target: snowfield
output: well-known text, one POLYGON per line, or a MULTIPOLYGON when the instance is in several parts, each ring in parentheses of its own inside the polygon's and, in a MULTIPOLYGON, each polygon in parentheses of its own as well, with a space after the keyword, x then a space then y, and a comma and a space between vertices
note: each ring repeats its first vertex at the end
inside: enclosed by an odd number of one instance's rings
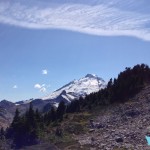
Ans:
POLYGON ((105 81, 101 78, 95 75, 91 74, 87 74, 86 76, 78 80, 75 80, 71 82, 68 84, 67 84, 61 88, 53 92, 47 96, 42 98, 44 100, 51 100, 55 99, 61 95, 62 97, 68 101, 68 102, 72 100, 77 99, 81 96, 84 97, 84 96, 94 92, 96 92, 106 87, 106 85, 105 81))

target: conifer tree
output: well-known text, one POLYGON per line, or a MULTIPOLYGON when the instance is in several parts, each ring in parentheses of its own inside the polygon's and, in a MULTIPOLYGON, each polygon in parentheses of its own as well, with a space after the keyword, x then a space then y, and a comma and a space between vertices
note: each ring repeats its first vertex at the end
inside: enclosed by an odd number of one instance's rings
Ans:
POLYGON ((63 120, 63 116, 65 112, 66 108, 66 106, 64 102, 65 101, 61 101, 59 104, 59 105, 57 109, 57 119, 61 121, 63 120))
POLYGON ((5 132, 3 126, 0 130, 0 140, 4 140, 5 136, 5 132))
POLYGON ((11 126, 14 127, 16 126, 17 127, 18 122, 19 124, 20 118, 20 113, 18 109, 18 107, 15 112, 15 115, 12 123, 11 126))

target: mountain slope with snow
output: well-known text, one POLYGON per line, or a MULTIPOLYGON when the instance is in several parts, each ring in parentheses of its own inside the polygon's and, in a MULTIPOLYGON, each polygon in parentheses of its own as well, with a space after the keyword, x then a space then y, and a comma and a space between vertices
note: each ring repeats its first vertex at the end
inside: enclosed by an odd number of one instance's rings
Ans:
POLYGON ((59 103, 61 99, 68 103, 69 102, 75 99, 77 99, 82 96, 83 97, 91 93, 96 92, 106 87, 106 85, 105 81, 101 78, 95 75, 89 74, 86 75, 86 76, 78 80, 75 80, 69 83, 47 96, 42 98, 44 100, 50 100, 56 103, 59 103))

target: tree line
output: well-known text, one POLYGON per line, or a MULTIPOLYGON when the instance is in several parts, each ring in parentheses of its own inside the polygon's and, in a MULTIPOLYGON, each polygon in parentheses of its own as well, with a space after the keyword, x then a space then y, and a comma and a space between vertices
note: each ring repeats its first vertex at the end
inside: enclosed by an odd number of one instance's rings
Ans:
POLYGON ((142 64, 141 65, 137 65, 132 68, 126 68, 125 71, 121 72, 118 76, 118 77, 114 79, 110 79, 108 83, 106 88, 101 90, 100 91, 95 93, 91 93, 91 94, 86 96, 83 100, 83 98, 80 98, 80 103, 81 107, 91 109, 93 105, 94 106, 103 105, 113 104, 111 103, 125 102, 131 98, 141 90, 145 85, 150 83, 150 69, 148 65, 142 64))
POLYGON ((57 123, 63 121, 63 117, 65 113, 70 113, 80 111, 79 105, 79 101, 77 100, 76 100, 69 105, 66 105, 64 101, 61 101, 59 104, 58 108, 51 107, 51 109, 47 112, 43 114, 43 113, 38 111, 38 109, 34 110, 32 103, 31 101, 29 109, 23 114, 20 114, 19 110, 17 108, 15 114, 15 115, 11 124, 10 127, 5 130, 5 132, 3 128, 1 128, 0 135, 0 140, 5 139, 11 140, 11 148, 20 148, 23 146, 27 146, 39 143, 40 142, 39 138, 42 132, 46 130, 46 126, 47 127, 52 123, 57 123))

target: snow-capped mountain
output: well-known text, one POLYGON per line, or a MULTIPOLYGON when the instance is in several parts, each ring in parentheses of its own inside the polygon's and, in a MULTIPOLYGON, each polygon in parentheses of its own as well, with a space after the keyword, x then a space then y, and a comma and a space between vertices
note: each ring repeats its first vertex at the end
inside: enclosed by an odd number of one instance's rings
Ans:
POLYGON ((57 105, 61 100, 65 101, 67 103, 75 99, 77 99, 82 96, 83 97, 91 93, 99 91, 101 89, 106 87, 106 84, 104 80, 96 75, 92 74, 87 74, 86 76, 78 80, 75 80, 69 83, 57 90, 53 92, 49 95, 45 97, 42 98, 42 100, 51 100, 51 102, 53 102, 57 105))
POLYGON ((86 76, 78 80, 75 80, 69 83, 57 90, 53 92, 47 96, 39 99, 32 99, 24 101, 21 101, 14 103, 4 100, 0 102, 0 107, 2 111, 0 113, 0 120, 2 120, 2 122, 0 122, 4 126, 8 125, 11 122, 15 112, 16 108, 19 108, 20 112, 23 113, 28 109, 31 101, 34 108, 34 109, 38 109, 39 111, 44 112, 48 111, 51 107, 52 105, 58 107, 59 102, 63 100, 66 103, 68 103, 75 99, 77 99, 81 96, 83 97, 91 93, 99 91, 101 89, 106 87, 106 84, 104 80, 95 75, 89 74, 86 75, 86 76))

